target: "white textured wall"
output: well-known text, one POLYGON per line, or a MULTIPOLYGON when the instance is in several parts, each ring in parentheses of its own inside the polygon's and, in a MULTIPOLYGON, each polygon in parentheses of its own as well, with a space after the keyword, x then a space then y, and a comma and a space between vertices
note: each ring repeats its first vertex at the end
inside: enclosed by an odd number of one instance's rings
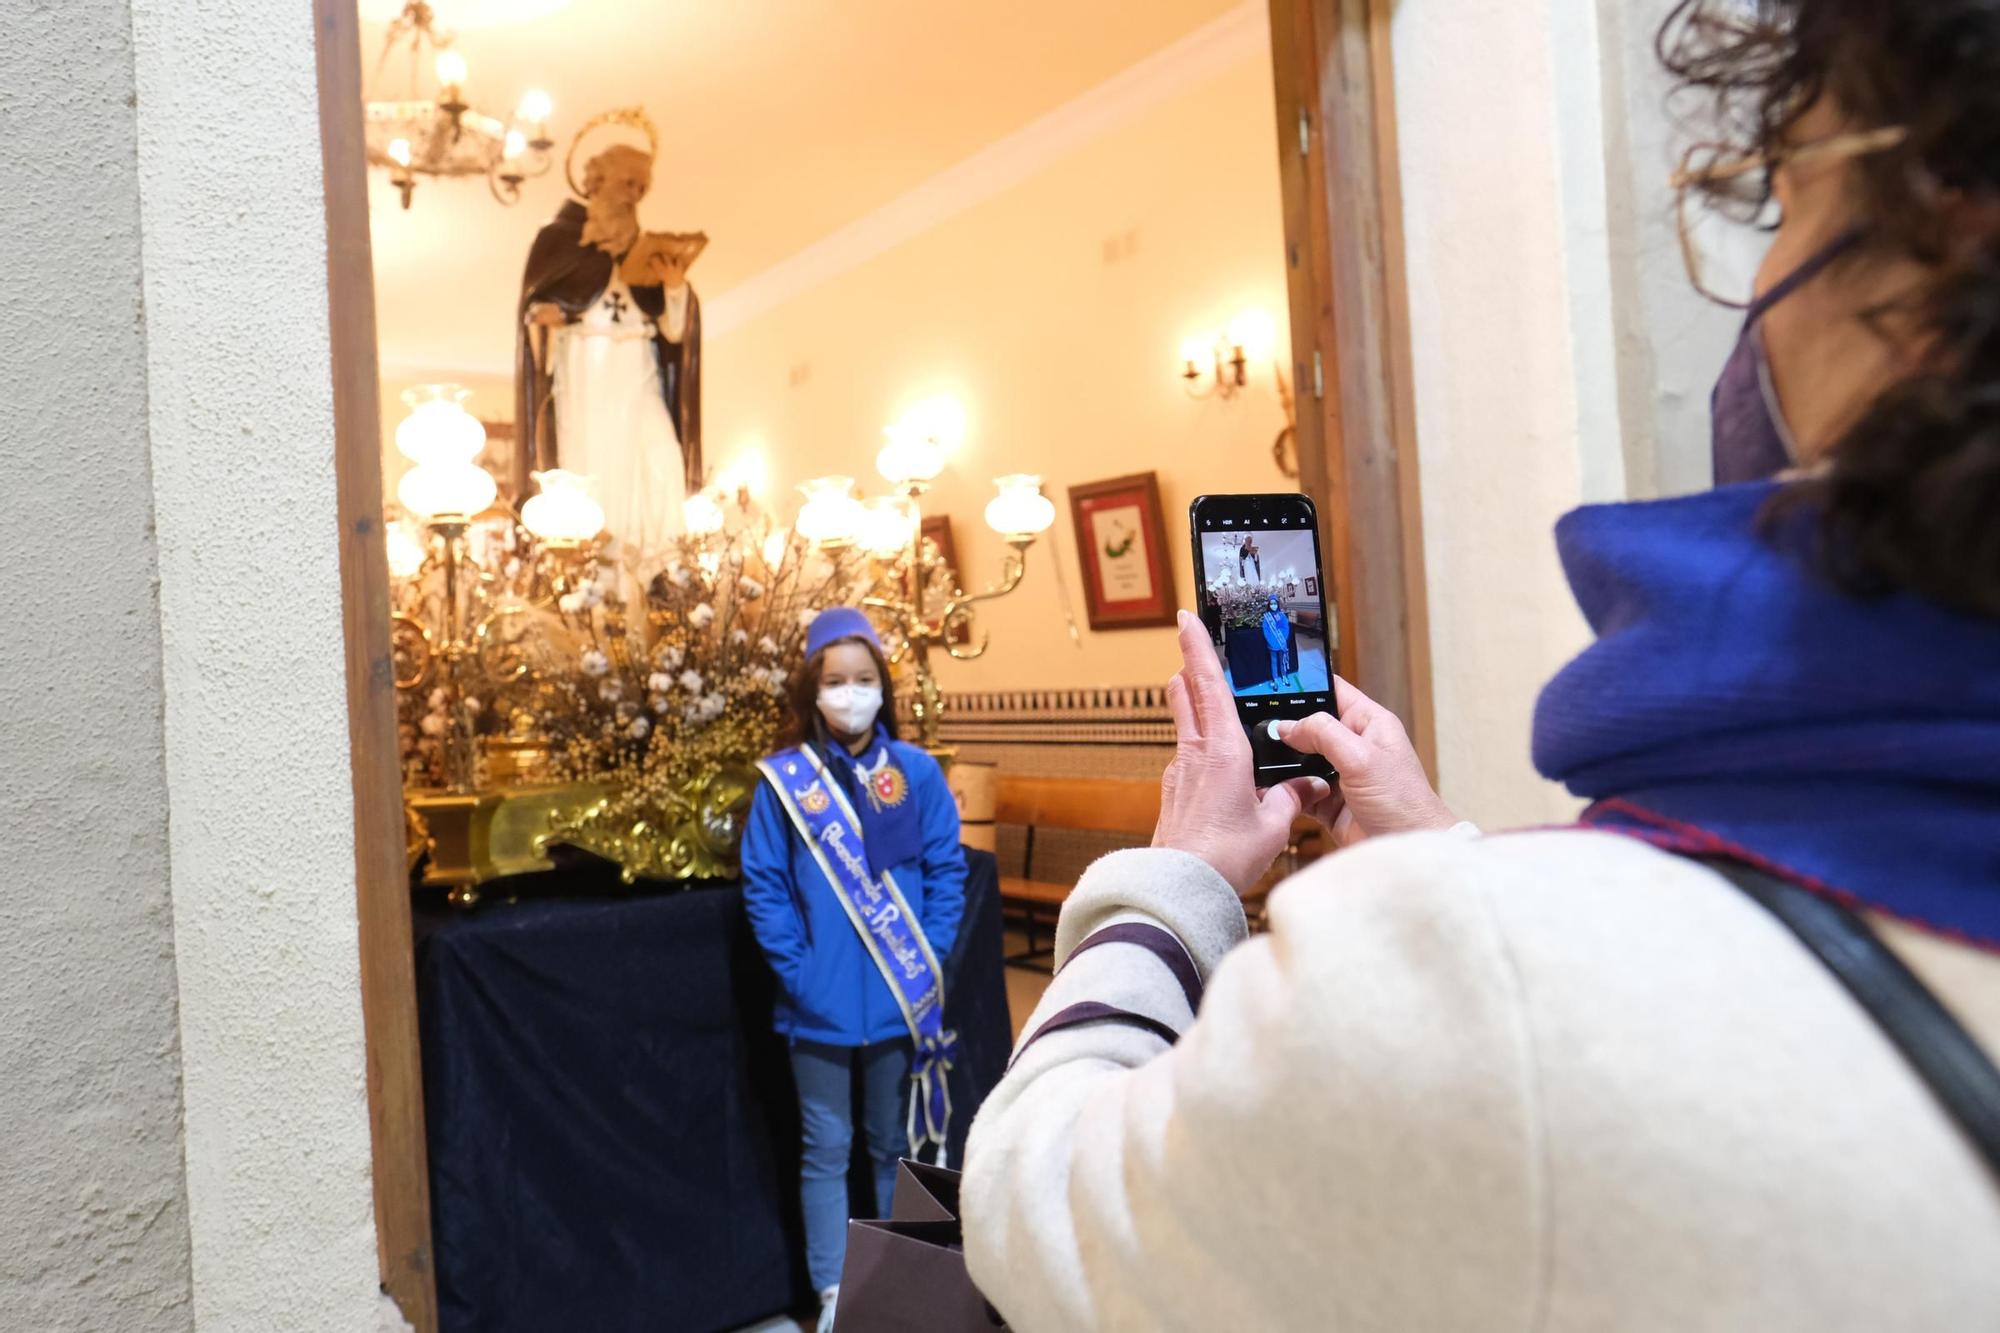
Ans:
POLYGON ((9 1329, 147 1333, 190 1328, 187 1221, 182 1176, 178 1045, 162 742, 160 649, 149 472, 129 23, 124 0, 9 5, 0 50, 0 326, 10 331, 0 371, 0 580, 8 595, 0 645, 0 1067, 0 1325, 9 1329))
MULTIPOLYGON (((1670 178, 1686 138, 1674 126, 1668 99, 1673 83, 1656 58, 1656 34, 1676 0, 1602 0, 1599 7, 1602 36, 1608 202, 1617 295, 1624 312, 1617 334, 1624 403, 1624 452, 1631 493, 1637 497, 1688 493, 1713 484, 1708 404, 1711 388, 1741 329, 1741 313, 1705 300, 1690 288, 1673 217, 1670 178)), ((1703 222, 1695 211, 1706 282, 1723 294, 1745 297, 1768 237, 1764 233, 1714 220, 1703 222)))
MULTIPOLYGON (((1439 765, 1444 795, 1463 815, 1491 828, 1565 818, 1575 807, 1560 790, 1535 778, 1529 760, 1528 713, 1539 685, 1585 640, 1585 628, 1561 580, 1548 528, 1553 519, 1583 497, 1580 409, 1602 418, 1602 397, 1579 396, 1572 342, 1572 289, 1567 267, 1563 155, 1581 133, 1561 121, 1550 5, 1516 0, 1402 0, 1393 31, 1439 765)), ((1596 462, 1617 459, 1615 436, 1596 462)))
POLYGON ((134 4, 140 185, 164 650, 165 720, 185 1094, 185 1133, 197 1324, 205 1330, 348 1330, 374 1327, 377 1281, 358 973, 349 763, 341 643, 323 213, 312 22, 305 0, 139 0, 134 4))
MULTIPOLYGON (((1393 31, 1440 770, 1445 797, 1464 815, 1492 828, 1568 820, 1578 802, 1535 775, 1528 755, 1533 704, 1542 685, 1589 637, 1561 574, 1551 532, 1556 518, 1577 504, 1696 489, 1708 483, 1707 389, 1734 339, 1735 318, 1702 302, 1685 284, 1669 215, 1670 137, 1651 40, 1666 0, 1400 0, 1393 31)), ((1739 275, 1751 257, 1739 237, 1732 254, 1739 275)))

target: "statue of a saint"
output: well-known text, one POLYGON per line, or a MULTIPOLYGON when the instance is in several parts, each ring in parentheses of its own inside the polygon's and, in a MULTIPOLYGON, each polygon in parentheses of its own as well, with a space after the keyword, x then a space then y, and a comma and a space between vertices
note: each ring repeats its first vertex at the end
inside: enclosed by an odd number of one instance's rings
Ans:
MULTIPOLYGON (((700 308, 685 274, 706 237, 642 233, 636 208, 651 184, 652 153, 618 143, 588 159, 574 198, 538 234, 528 258, 521 290, 514 484, 517 501, 532 493, 529 472, 557 467, 591 476, 617 550, 629 567, 659 556, 667 540, 681 532, 683 497, 701 485, 700 412, 700 308)), ((598 118, 583 133, 606 123, 625 124, 654 137, 650 123, 634 109, 598 118)))

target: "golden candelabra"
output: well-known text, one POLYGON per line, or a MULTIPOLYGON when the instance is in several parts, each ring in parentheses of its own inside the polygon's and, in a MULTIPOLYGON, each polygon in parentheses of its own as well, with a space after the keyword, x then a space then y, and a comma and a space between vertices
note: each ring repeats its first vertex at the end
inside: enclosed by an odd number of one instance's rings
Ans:
POLYGON ((886 431, 887 442, 876 458, 877 470, 890 485, 891 495, 864 503, 852 497, 853 478, 829 477, 807 482, 800 489, 808 496, 797 523, 802 536, 826 544, 859 544, 885 565, 876 590, 863 604, 883 616, 895 642, 890 664, 908 663, 915 680, 914 712, 924 747, 948 759, 940 738, 945 702, 932 667, 931 651, 941 647, 951 660, 972 660, 984 655, 989 640, 983 635, 972 644, 973 607, 1012 593, 1025 577, 1027 550, 1054 521, 1054 506, 1040 491, 1041 477, 1021 473, 994 479, 998 494, 986 505, 985 520, 1009 545, 998 582, 977 593, 966 593, 934 542, 924 535, 920 499, 964 437, 964 412, 954 399, 938 398, 918 403, 886 431))
POLYGON ((931 651, 940 647, 951 660, 968 661, 982 657, 990 641, 984 632, 972 643, 973 608, 979 603, 998 599, 1016 590, 1026 573, 1026 553, 1036 539, 1035 533, 1006 534, 1008 549, 999 580, 979 593, 968 594, 959 586, 957 573, 943 557, 935 542, 924 534, 918 500, 925 487, 919 483, 906 483, 904 493, 909 505, 911 536, 908 547, 895 558, 883 581, 883 592, 865 599, 864 606, 883 613, 899 643, 891 657, 892 667, 907 661, 917 686, 912 708, 923 747, 948 758, 940 737, 946 704, 931 664, 931 651), (929 607, 940 596, 934 612, 929 607))

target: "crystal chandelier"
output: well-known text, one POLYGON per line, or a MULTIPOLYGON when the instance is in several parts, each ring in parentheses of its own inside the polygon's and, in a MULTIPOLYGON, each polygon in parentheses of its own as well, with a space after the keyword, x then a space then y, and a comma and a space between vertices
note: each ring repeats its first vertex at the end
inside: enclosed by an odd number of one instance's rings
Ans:
POLYGON ((551 104, 546 92, 526 91, 508 121, 484 113, 467 102, 468 67, 463 56, 453 49, 454 34, 436 26, 436 14, 427 0, 409 0, 388 27, 375 81, 380 92, 384 71, 399 46, 407 48, 410 65, 407 97, 400 100, 372 98, 366 104, 366 142, 370 164, 386 169, 407 210, 419 176, 448 177, 485 176, 494 197, 503 204, 517 203, 523 181, 546 173, 553 163, 548 125, 551 104))

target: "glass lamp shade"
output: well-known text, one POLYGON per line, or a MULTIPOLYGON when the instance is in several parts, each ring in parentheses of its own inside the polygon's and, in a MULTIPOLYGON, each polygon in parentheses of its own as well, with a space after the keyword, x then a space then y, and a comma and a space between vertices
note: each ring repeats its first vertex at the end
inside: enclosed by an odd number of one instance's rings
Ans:
POLYGON ((391 576, 397 579, 407 579, 416 575, 421 569, 428 553, 426 542, 411 524, 399 521, 388 524, 386 528, 387 559, 391 576))
POLYGON ((857 543, 872 554, 891 559, 907 551, 916 535, 920 519, 913 505, 900 497, 884 497, 872 500, 863 505, 859 527, 856 534, 857 543))
POLYGON ((492 504, 497 495, 496 482, 484 469, 468 462, 422 463, 405 474, 398 487, 398 498, 413 514, 427 521, 467 520, 492 504))
POLYGON ((862 524, 864 515, 861 503, 853 497, 854 478, 844 476, 830 476, 803 483, 799 488, 806 498, 798 517, 795 529, 805 540, 823 545, 844 544, 854 540, 862 524))
POLYGON ((885 430, 886 443, 875 458, 878 472, 890 483, 900 486, 912 483, 926 483, 936 478, 943 469, 946 454, 943 446, 934 438, 916 433, 913 429, 899 424, 885 430))
POLYGON ((1055 506, 1040 491, 1042 477, 1030 474, 1015 474, 994 479, 998 494, 985 508, 986 523, 995 531, 1009 538, 1031 538, 1049 529, 1055 519, 1055 506))
POLYGON ((395 438, 398 450, 418 465, 452 462, 470 463, 484 448, 486 437, 484 427, 464 408, 471 391, 455 384, 431 384, 408 389, 401 396, 411 413, 398 425, 395 438))
POLYGON ((547 543, 558 545, 579 545, 589 541, 603 531, 605 512, 589 493, 590 477, 559 468, 531 473, 541 490, 522 505, 522 522, 534 536, 547 543))
POLYGON ((886 442, 875 463, 883 478, 897 485, 930 482, 940 474, 949 455, 962 444, 966 430, 965 410, 956 398, 939 396, 914 403, 897 422, 885 429, 886 442))
POLYGON ((686 497, 683 506, 683 518, 688 534, 695 536, 706 536, 722 531, 725 524, 725 514, 716 497, 708 491, 700 491, 686 497))

